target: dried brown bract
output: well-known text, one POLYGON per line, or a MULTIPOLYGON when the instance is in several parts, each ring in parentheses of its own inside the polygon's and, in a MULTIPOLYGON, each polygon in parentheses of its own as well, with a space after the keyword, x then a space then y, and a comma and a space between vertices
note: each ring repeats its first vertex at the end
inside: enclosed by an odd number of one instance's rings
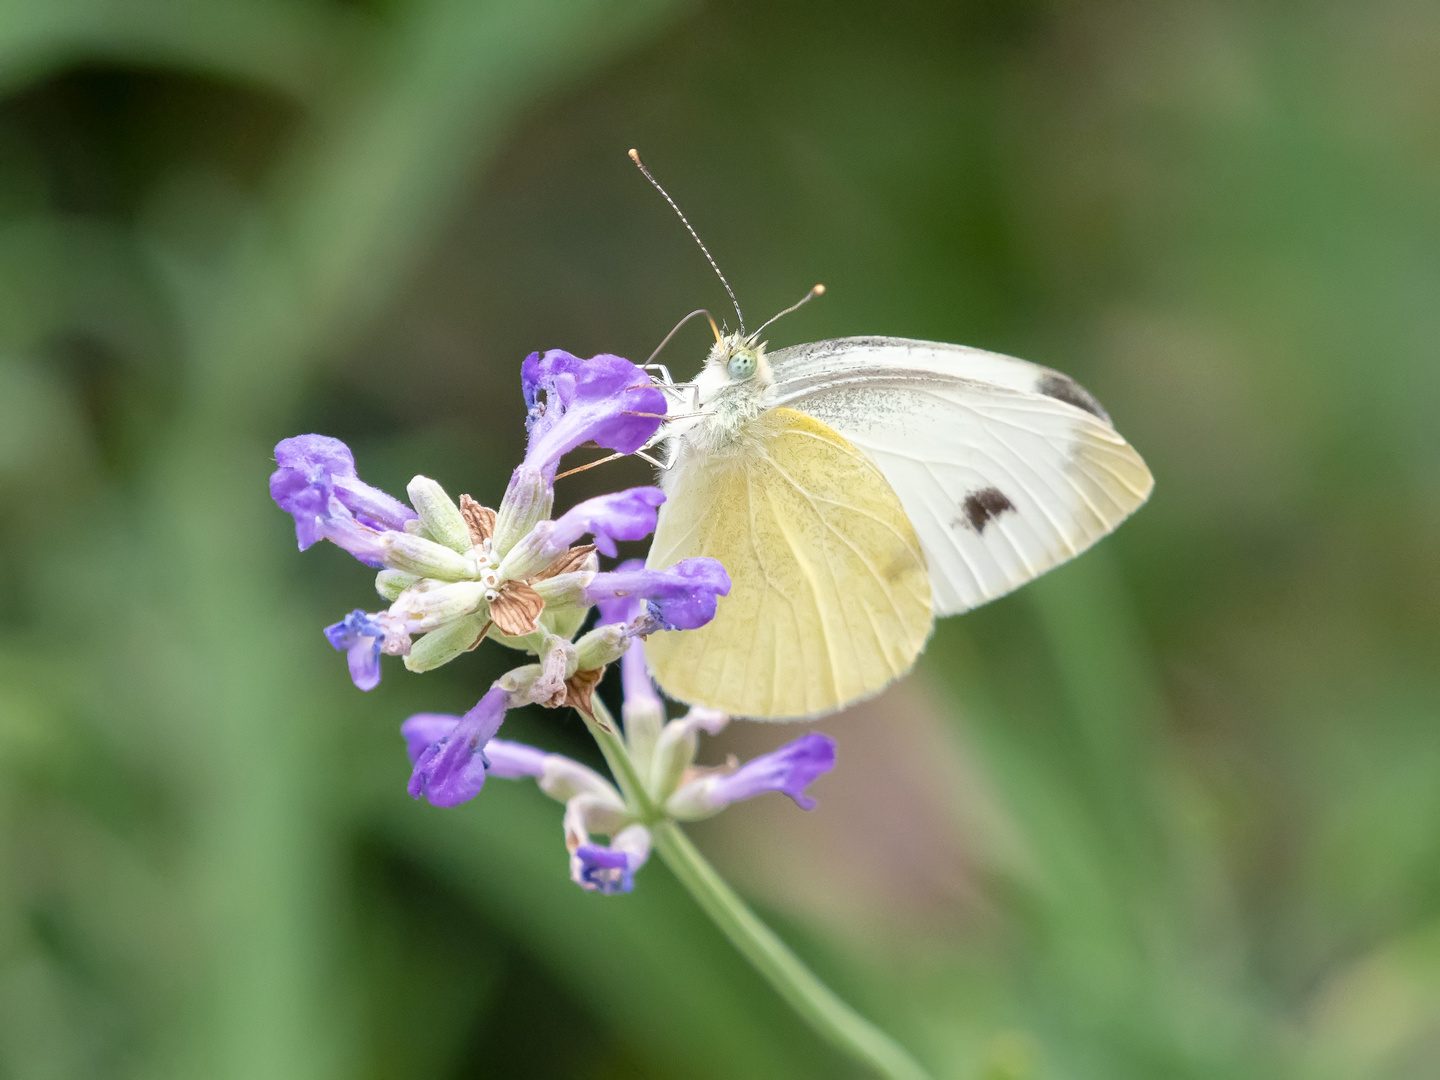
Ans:
POLYGON ((563 573, 573 572, 582 569, 587 559, 596 549, 594 544, 572 546, 541 571, 530 578, 531 582, 548 579, 563 573))
POLYGON ((591 702, 595 688, 603 676, 605 667, 593 669, 578 670, 565 681, 566 690, 565 703, 575 708, 591 720, 596 721, 591 702))
POLYGON ((501 586, 497 597, 491 602, 490 609, 491 618, 502 633, 512 636, 523 636, 534 632, 538 627, 538 620, 544 609, 544 600, 533 588, 521 581, 508 581, 501 586))
POLYGON ((459 501, 461 513, 467 523, 472 541, 475 546, 480 546, 494 534, 497 517, 496 511, 482 505, 467 494, 462 494, 459 501))

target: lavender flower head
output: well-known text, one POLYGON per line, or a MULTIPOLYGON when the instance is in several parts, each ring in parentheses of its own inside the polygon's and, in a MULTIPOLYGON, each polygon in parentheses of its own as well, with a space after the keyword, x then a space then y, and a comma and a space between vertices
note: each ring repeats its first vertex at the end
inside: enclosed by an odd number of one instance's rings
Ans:
POLYGON ((625 455, 652 442, 667 410, 665 396, 642 370, 620 357, 603 355, 584 360, 556 349, 528 357, 522 366, 528 447, 495 511, 464 494, 456 502, 434 480, 417 475, 407 487, 408 504, 360 480, 349 447, 326 435, 301 435, 278 443, 270 490, 277 504, 293 517, 301 551, 325 539, 379 570, 374 587, 390 606, 374 613, 358 608, 324 631, 333 648, 345 653, 353 683, 364 691, 379 684, 382 655, 400 656, 410 671, 426 671, 449 662, 488 639, 532 657, 503 676, 463 715, 416 713, 400 726, 411 765, 409 793, 438 807, 453 807, 478 796, 488 777, 534 778, 543 792, 565 804, 564 833, 572 879, 584 889, 605 894, 629 892, 649 853, 656 815, 680 821, 709 816, 735 801, 776 790, 811 808, 807 785, 834 765, 833 742, 814 733, 737 768, 695 768, 698 735, 719 732, 729 718, 701 708, 668 722, 644 661, 642 638, 659 630, 692 630, 707 624, 731 586, 726 570, 714 559, 696 558, 654 570, 635 560, 601 572, 598 556, 616 557, 617 542, 643 539, 655 529, 664 494, 656 487, 638 487, 586 500, 555 518, 551 513, 562 455, 588 441, 625 455), (495 737, 509 710, 529 704, 577 708, 596 731, 609 732, 640 778, 624 789, 570 758, 495 737), (624 736, 605 725, 593 696, 604 669, 618 659, 623 664, 624 736), (591 631, 580 633, 589 612, 598 606, 601 620, 591 631))

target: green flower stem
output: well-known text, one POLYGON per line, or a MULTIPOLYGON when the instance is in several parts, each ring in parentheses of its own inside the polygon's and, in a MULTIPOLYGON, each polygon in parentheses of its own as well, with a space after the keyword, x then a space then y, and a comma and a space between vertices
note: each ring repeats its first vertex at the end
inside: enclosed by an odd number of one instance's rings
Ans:
POLYGON ((629 806, 637 812, 643 823, 650 825, 663 818, 663 813, 655 804, 629 753, 618 726, 597 695, 592 700, 593 718, 581 713, 590 732, 599 746, 629 806))
POLYGON ((742 901, 673 821, 665 820, 650 828, 656 850, 704 910, 748 960, 817 1033, 844 1052, 890 1080, 929 1080, 929 1074, 896 1042, 856 1012, 817 977, 742 901))
POLYGON ((725 882, 674 821, 668 820, 649 796, 612 718, 596 697, 594 704, 596 719, 585 719, 629 803, 649 826, 656 851, 704 911, 754 967, 821 1037, 888 1080, 929 1080, 929 1075, 905 1049, 860 1015, 823 983, 725 882))

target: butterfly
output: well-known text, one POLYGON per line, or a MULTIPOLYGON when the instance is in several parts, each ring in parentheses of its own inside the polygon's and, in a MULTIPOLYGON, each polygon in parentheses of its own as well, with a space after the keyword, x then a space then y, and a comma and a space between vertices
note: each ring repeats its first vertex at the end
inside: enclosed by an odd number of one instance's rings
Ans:
POLYGON ((1005 594, 1086 550, 1144 503, 1154 487, 1151 473, 1093 396, 1065 374, 1018 359, 965 346, 887 337, 844 337, 768 352, 756 333, 739 333, 721 333, 693 384, 664 383, 677 404, 688 388, 691 412, 676 412, 662 429, 668 457, 660 481, 666 494, 646 564, 662 568, 692 556, 711 556, 723 563, 733 583, 712 621, 702 629, 652 634, 644 646, 660 688, 677 700, 755 719, 786 720, 819 716, 875 694, 912 667, 938 617, 964 612, 1005 594))

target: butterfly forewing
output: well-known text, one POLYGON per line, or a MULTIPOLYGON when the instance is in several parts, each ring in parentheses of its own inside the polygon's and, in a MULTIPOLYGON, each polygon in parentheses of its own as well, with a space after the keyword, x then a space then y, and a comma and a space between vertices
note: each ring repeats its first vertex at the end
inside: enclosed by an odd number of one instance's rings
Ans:
POLYGON ((937 616, 964 611, 1002 595, 1076 555, 1113 529, 1147 499, 1154 482, 1142 459, 1115 430, 1101 405, 1074 381, 1057 372, 1016 359, 960 346, 887 338, 853 338, 821 342, 771 354, 776 382, 774 401, 826 422, 867 456, 887 478, 916 531, 928 566, 937 616))
POLYGON ((663 690, 679 700, 756 718, 789 719, 825 713, 874 693, 913 665, 932 623, 929 578, 917 535, 903 506, 879 469, 826 423, 790 409, 776 407, 751 423, 737 444, 716 455, 683 450, 666 483, 667 492, 648 562, 662 568, 689 556, 710 556, 723 562, 733 582, 713 621, 699 630, 653 635, 646 644, 647 657, 663 690))

